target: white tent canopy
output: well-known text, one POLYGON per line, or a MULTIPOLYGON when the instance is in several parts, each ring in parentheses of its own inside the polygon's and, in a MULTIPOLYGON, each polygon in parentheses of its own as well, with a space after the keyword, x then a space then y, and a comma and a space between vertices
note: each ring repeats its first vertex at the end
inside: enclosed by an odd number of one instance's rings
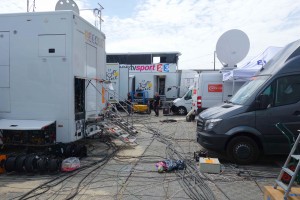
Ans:
POLYGON ((262 53, 258 55, 244 65, 235 69, 223 73, 223 81, 232 80, 237 80, 242 79, 244 80, 249 78, 253 76, 258 72, 259 72, 264 65, 270 60, 274 57, 274 55, 278 53, 282 48, 280 47, 276 47, 270 46, 262 53))

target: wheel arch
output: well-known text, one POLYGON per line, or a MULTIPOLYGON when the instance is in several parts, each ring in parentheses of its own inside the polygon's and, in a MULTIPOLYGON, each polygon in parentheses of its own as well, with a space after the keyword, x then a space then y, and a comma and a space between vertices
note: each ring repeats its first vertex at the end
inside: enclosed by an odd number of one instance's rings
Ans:
POLYGON ((226 142, 225 146, 225 150, 226 150, 230 141, 234 138, 241 136, 245 136, 250 138, 255 141, 259 148, 260 152, 264 152, 264 149, 262 135, 259 131, 253 128, 249 127, 237 127, 227 132, 226 135, 229 135, 229 139, 226 142))

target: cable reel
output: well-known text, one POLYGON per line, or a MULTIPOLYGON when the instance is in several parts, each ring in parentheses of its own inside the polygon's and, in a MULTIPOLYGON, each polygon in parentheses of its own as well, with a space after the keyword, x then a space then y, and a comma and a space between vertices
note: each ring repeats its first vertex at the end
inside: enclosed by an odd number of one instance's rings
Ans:
POLYGON ((7 158, 5 162, 4 167, 7 172, 11 172, 15 170, 15 166, 16 156, 11 156, 7 158))

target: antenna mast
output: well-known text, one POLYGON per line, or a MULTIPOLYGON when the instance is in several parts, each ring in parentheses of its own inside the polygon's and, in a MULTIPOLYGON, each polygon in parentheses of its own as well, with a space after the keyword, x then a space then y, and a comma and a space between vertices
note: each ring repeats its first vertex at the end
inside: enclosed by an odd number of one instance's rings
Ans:
MULTIPOLYGON (((102 16, 102 10, 105 8, 99 3, 98 2, 99 8, 95 8, 94 11, 95 18, 96 17, 100 18, 99 19, 99 25, 100 27, 99 28, 101 32, 101 26, 103 21, 102 16)), ((96 22, 97 23, 95 19, 95 25, 96 27, 97 25, 96 22)))
MULTIPOLYGON (((27 0, 27 12, 30 12, 30 5, 28 4, 30 4, 29 0, 27 0)), ((32 9, 33 12, 35 12, 35 0, 33 0, 32 9)))

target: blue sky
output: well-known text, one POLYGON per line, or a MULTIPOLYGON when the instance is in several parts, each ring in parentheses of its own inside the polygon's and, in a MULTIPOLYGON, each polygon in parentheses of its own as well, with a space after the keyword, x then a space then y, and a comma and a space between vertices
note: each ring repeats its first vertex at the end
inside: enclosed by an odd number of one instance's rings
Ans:
MULTIPOLYGON (((103 13, 107 16, 111 17, 128 18, 133 16, 135 12, 135 7, 139 4, 139 0, 100 0, 102 1, 97 1, 104 7, 103 13)), ((98 2, 96 1, 93 2, 98 2)), ((96 4, 97 6, 97 3, 96 4)))
MULTIPOLYGON (((237 65, 239 66, 265 50, 269 46, 283 46, 295 40, 299 39, 300 33, 300 2, 293 0, 184 0, 79 0, 75 0, 80 9, 92 9, 98 7, 99 2, 104 8, 102 14, 104 22, 102 24, 102 30, 106 35, 106 52, 111 53, 118 52, 122 53, 131 52, 153 52, 178 51, 182 53, 179 60, 179 69, 213 69, 213 53, 215 49, 218 38, 225 32, 231 29, 239 29, 243 31, 248 35, 250 42, 250 50, 246 58, 237 65)), ((26 12, 26 0, 0 0, 0 13, 17 12, 26 12)), ((36 0, 36 12, 54 10, 57 0, 36 0)), ((81 16, 94 24, 95 18, 91 11, 81 11, 81 16)), ((221 67, 220 62, 216 62, 217 68, 221 67)), ((30 0, 31 5, 34 0, 30 0)))

